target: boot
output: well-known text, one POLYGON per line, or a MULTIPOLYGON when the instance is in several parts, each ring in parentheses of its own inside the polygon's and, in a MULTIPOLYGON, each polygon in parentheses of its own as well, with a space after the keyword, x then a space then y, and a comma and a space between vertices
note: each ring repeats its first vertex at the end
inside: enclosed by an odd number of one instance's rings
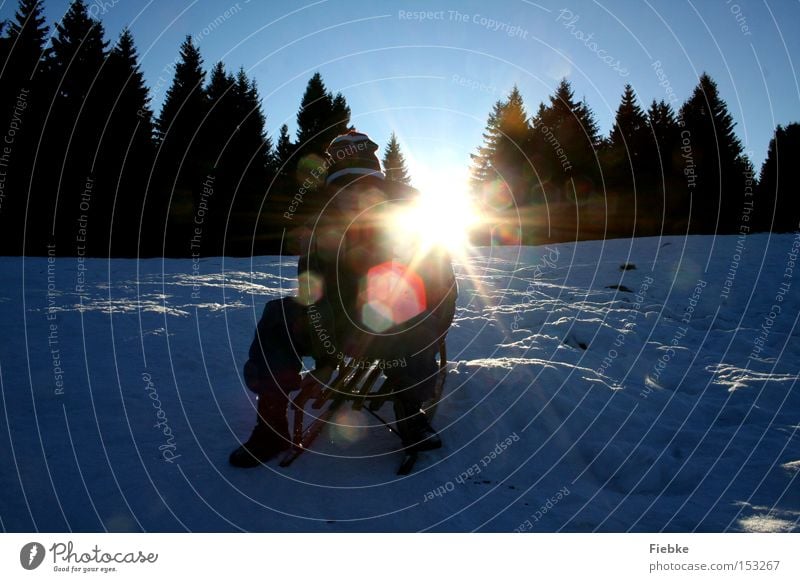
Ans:
POLYGON ((437 449, 442 446, 441 438, 431 426, 426 415, 421 409, 421 403, 413 400, 395 399, 394 406, 397 427, 405 449, 418 452, 437 449))
POLYGON ((290 446, 290 439, 288 430, 287 409, 288 400, 281 394, 276 397, 269 395, 259 396, 257 422, 249 439, 230 454, 229 460, 230 464, 237 467, 246 468, 255 467, 270 460, 290 446))

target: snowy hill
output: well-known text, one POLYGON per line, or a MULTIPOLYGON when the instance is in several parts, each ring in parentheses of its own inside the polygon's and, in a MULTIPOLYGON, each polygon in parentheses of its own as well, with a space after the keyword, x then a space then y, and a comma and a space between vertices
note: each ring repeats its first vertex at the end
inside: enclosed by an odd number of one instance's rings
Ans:
POLYGON ((252 470, 229 468, 226 456, 252 428, 255 404, 239 372, 265 300, 291 293, 296 265, 291 259, 103 260, 0 258, 0 373, 3 413, 0 417, 0 526, 5 531, 419 531, 800 531, 800 348, 800 270, 796 265, 800 235, 746 237, 671 237, 526 247, 481 248, 457 264, 461 296, 448 344, 451 371, 435 423, 446 443, 443 449, 422 455, 413 474, 397 478, 394 437, 365 414, 348 410, 337 417, 338 427, 325 431, 314 450, 285 471, 275 464, 252 470))

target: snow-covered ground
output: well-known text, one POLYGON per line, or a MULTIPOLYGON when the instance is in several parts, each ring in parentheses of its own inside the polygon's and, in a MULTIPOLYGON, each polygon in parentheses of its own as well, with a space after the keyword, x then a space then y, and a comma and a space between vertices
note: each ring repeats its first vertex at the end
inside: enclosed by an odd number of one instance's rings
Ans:
POLYGON ((796 263, 800 235, 748 237, 675 237, 475 250, 457 264, 461 293, 455 323, 448 340, 451 369, 435 423, 446 443, 443 449, 422 455, 413 475, 396 477, 395 437, 362 412, 342 412, 314 449, 286 470, 271 465, 247 471, 228 467, 227 455, 252 428, 255 404, 239 372, 264 301, 292 292, 295 262, 288 258, 157 260, 0 259, 0 377, 2 392, 0 429, 0 528, 5 531, 637 531, 800 531, 800 328, 800 264, 796 263))

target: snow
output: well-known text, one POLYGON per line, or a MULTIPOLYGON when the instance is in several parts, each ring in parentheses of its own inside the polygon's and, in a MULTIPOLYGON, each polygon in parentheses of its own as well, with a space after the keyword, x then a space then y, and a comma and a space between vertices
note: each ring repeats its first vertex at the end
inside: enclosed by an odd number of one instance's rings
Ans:
MULTIPOLYGON (((395 437, 365 413, 344 409, 311 450, 287 470, 274 463, 251 471, 228 467, 227 455, 252 429, 255 404, 240 375, 256 322, 266 300, 293 293, 295 262, 290 258, 112 261, 65 258, 0 258, 0 383, 3 413, 0 417, 0 526, 5 531, 624 531, 783 532, 800 530, 800 348, 800 274, 795 267, 800 235, 755 235, 747 237, 677 237, 600 241, 532 247, 478 248, 458 260, 459 306, 448 341, 450 372, 435 423, 445 442, 443 449, 422 454, 413 474, 398 478, 395 437)), ((389 405, 380 414, 393 417, 389 405)))

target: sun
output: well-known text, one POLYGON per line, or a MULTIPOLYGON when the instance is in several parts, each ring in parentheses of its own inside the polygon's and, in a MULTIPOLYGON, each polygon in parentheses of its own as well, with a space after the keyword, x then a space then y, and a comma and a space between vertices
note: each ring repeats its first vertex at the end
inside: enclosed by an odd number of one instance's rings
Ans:
POLYGON ((470 244, 470 231, 479 223, 479 217, 474 209, 469 192, 468 176, 456 170, 437 173, 419 172, 414 184, 420 192, 420 196, 413 204, 399 212, 395 219, 395 223, 402 242, 402 237, 413 237, 423 249, 440 246, 457 255, 465 253, 470 244))

